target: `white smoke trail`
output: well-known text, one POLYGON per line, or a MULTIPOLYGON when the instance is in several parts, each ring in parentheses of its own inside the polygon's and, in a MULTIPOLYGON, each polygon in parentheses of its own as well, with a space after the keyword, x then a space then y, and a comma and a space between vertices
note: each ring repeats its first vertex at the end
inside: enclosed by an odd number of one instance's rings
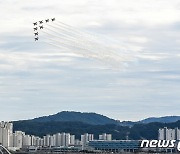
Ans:
MULTIPOLYGON (((94 41, 95 42, 90 41, 84 38, 86 37, 83 36, 79 37, 75 36, 77 37, 69 36, 74 39, 70 39, 72 40, 70 41, 74 40, 72 41, 76 42, 78 41, 79 45, 81 42, 81 46, 95 47, 95 45, 97 49, 98 47, 100 49, 101 46, 101 49, 105 50, 104 51, 108 49, 109 51, 111 51, 112 54, 113 50, 112 52, 110 48, 109 50, 108 47, 104 47, 104 49, 101 43, 99 46, 99 44, 94 41), (82 41, 79 41, 80 40, 82 41)), ((56 33, 56 31, 52 30, 54 33, 58 34, 60 34, 61 37, 62 37, 62 32, 61 34, 58 32, 56 33)), ((59 36, 55 36, 57 37, 61 38, 59 36)), ((62 39, 66 39, 66 37, 65 37, 62 39)), ((98 51, 100 52, 100 50, 98 51)))
POLYGON ((71 53, 69 52, 74 53, 87 58, 94 59, 98 60, 106 64, 112 65, 117 67, 121 67, 122 63, 127 62, 133 61, 135 56, 124 51, 123 51, 121 47, 116 47, 119 45, 113 44, 108 45, 104 42, 95 36, 88 33, 82 32, 79 30, 63 23, 59 22, 57 23, 47 24, 45 28, 42 31, 43 35, 42 36, 45 40, 45 42, 56 47, 60 49, 64 49, 65 51, 71 53))
MULTIPOLYGON (((121 50, 125 48, 120 47, 122 48, 119 48, 115 47, 120 45, 116 44, 110 45, 108 46, 106 43, 108 42, 103 42, 102 39, 100 39, 94 35, 90 34, 86 32, 86 33, 77 29, 69 25, 65 24, 61 22, 59 22, 63 25, 66 25, 66 30, 66 31, 70 30, 68 31, 71 32, 75 34, 77 34, 76 38, 77 40, 77 35, 80 41, 81 40, 82 40, 84 44, 85 42, 87 46, 87 43, 93 43, 93 46, 97 45, 98 49, 99 48, 101 47, 101 49, 103 48, 105 49, 102 49, 106 51, 108 48, 108 53, 110 50, 110 53, 119 54, 117 53, 123 54, 124 52, 124 56, 126 54, 127 56, 128 52, 127 54, 127 48, 126 51, 121 50), (68 27, 70 27, 70 29, 67 28, 68 27), (72 29, 74 28, 74 30, 72 29), (83 40, 82 38, 83 36, 83 40)), ((52 26, 55 28, 57 28, 54 25, 52 26)), ((56 22, 55 25, 58 25, 56 22)), ((104 35, 103 37, 105 37, 104 35)))
POLYGON ((95 58, 99 59, 101 58, 97 58, 99 57, 95 54, 90 53, 90 50, 87 49, 80 46, 71 44, 67 41, 63 40, 59 41, 61 40, 55 40, 57 39, 50 38, 46 36, 43 37, 50 40, 51 40, 51 41, 56 43, 56 47, 62 48, 66 49, 66 51, 70 52, 74 51, 75 53, 85 57, 88 58, 95 58), (87 52, 84 52, 85 51, 87 52))

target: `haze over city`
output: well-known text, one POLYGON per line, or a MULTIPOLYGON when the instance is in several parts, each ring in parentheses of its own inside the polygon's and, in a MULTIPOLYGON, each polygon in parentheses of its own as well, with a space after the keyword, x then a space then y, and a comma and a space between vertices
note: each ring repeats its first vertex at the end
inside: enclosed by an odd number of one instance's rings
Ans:
MULTIPOLYGON (((96 112, 118 120, 131 120, 135 121, 149 117, 171 115, 179 115, 180 85, 180 16, 180 2, 177 0, 172 1, 166 0, 128 0, 124 1, 120 0, 103 0, 99 1, 91 0, 52 0, 40 1, 30 0, 26 1, 15 0, 11 1, 0 1, 1 18, 0 35, 0 106, 1 104, 0 120, 12 120, 27 119, 56 113, 62 111, 96 112), (117 68, 113 64, 91 58, 76 55, 72 49, 72 53, 64 51, 52 46, 45 44, 40 39, 38 43, 34 41, 33 22, 54 17, 56 20, 67 24, 83 32, 96 37, 111 48, 117 47, 119 54, 124 54, 127 60, 119 61, 117 68)), ((99 53, 96 47, 95 53, 99 53)))

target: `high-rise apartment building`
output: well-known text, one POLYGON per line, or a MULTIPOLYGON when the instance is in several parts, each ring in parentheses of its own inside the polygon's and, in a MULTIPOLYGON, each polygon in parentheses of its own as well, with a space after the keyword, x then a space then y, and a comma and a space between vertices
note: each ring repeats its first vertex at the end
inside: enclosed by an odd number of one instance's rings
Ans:
POLYGON ((113 135, 104 133, 100 135, 99 136, 99 140, 104 140, 111 141, 112 140, 112 136, 113 135))
POLYGON ((81 135, 81 139, 82 149, 84 150, 85 147, 89 141, 93 141, 94 139, 94 134, 90 134, 86 133, 83 135, 81 135))
POLYGON ((13 147, 22 148, 23 144, 23 136, 25 136, 25 133, 21 131, 15 131, 15 133, 13 135, 13 147))
POLYGON ((11 123, 2 121, 1 123, 0 121, 0 142, 3 146, 7 147, 11 146, 9 145, 13 143, 10 143, 10 139, 12 138, 13 130, 13 124, 11 123))
POLYGON ((161 140, 180 140, 180 130, 177 128, 173 129, 169 129, 166 127, 159 129, 158 134, 158 139, 161 140))

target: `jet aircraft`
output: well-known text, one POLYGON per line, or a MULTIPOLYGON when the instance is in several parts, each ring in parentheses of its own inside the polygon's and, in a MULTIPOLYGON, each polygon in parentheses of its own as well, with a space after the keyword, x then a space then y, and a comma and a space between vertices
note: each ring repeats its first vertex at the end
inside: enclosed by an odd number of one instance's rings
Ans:
POLYGON ((45 28, 43 26, 39 26, 41 30, 42 29, 45 28))
POLYGON ((35 34, 36 37, 38 34, 38 32, 33 34, 35 34))
POLYGON ((38 27, 36 27, 35 26, 34 31, 37 31, 38 27))
POLYGON ((43 23, 43 20, 38 22, 41 24, 43 23))
POLYGON ((37 37, 36 36, 35 41, 38 41, 39 38, 37 37))
POLYGON ((44 20, 47 22, 45 23, 49 22, 49 19, 44 20))
POLYGON ((37 22, 33 23, 34 25, 35 27, 37 24, 37 22))

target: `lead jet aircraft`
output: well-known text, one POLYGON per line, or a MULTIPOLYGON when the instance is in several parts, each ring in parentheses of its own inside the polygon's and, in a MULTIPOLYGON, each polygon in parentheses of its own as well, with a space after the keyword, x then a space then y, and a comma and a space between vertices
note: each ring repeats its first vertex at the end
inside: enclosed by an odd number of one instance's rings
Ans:
POLYGON ((53 21, 55 21, 55 18, 50 19, 53 21))
POLYGON ((38 41, 39 38, 37 37, 36 36, 35 41, 38 41))
POLYGON ((36 27, 35 26, 34 31, 37 31, 38 27, 36 27))
POLYGON ((49 22, 49 19, 44 20, 47 22, 45 23, 49 22))
POLYGON ((38 22, 41 24, 43 23, 43 20, 38 22))
POLYGON ((42 29, 45 28, 43 26, 39 26, 41 30, 42 29))
POLYGON ((38 32, 33 34, 35 34, 36 37, 38 34, 38 32))
POLYGON ((35 27, 37 24, 37 22, 33 23, 34 25, 35 27))

